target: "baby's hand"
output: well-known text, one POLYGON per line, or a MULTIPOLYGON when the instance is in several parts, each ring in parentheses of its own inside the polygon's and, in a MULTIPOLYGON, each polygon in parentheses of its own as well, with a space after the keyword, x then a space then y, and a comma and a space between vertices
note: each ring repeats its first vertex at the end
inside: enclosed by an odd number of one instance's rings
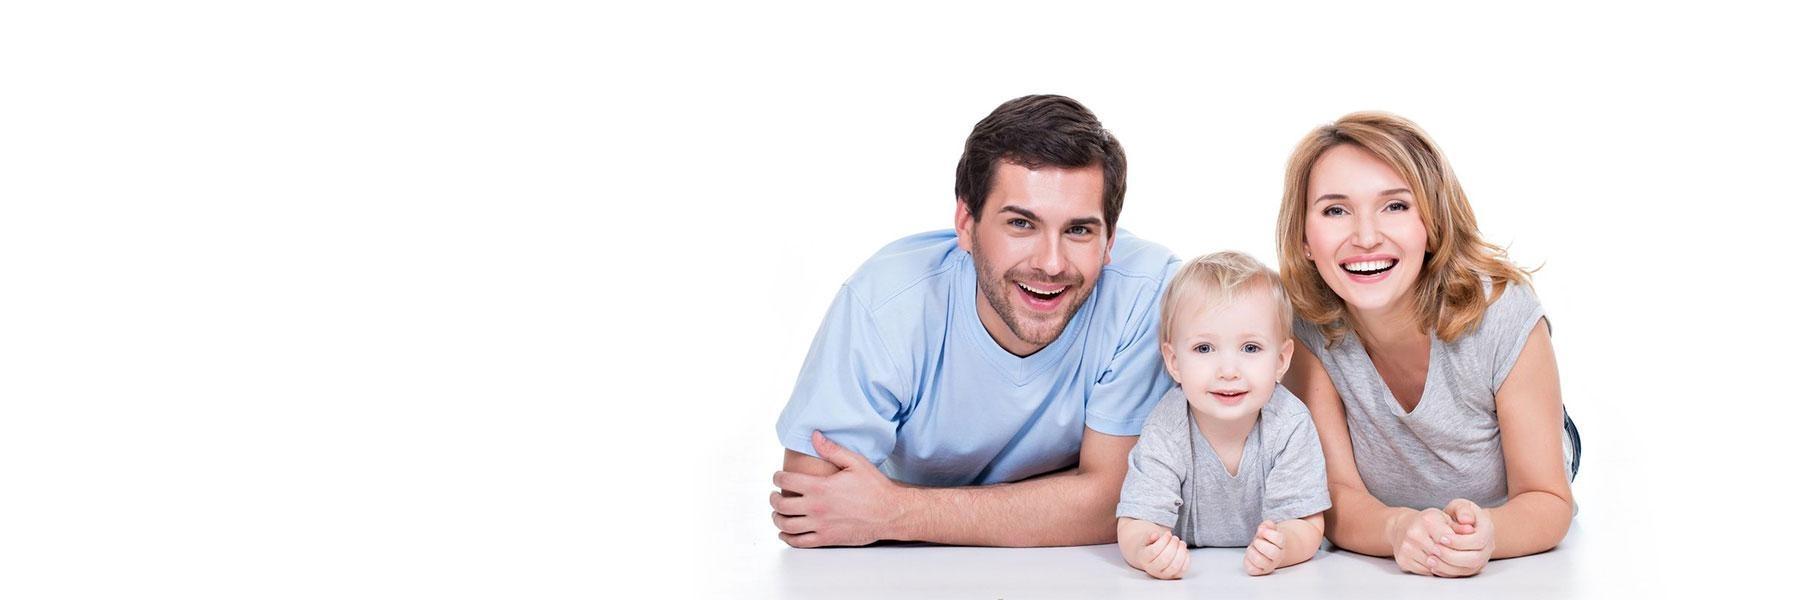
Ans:
POLYGON ((1252 576, 1257 576, 1269 574, 1279 567, 1285 544, 1284 534, 1277 529, 1274 521, 1268 520, 1262 522, 1257 529, 1256 536, 1246 550, 1243 564, 1246 572, 1252 576))
POLYGON ((1137 551, 1138 563, 1149 576, 1159 579, 1180 579, 1188 566, 1190 556, 1185 543, 1177 536, 1169 532, 1156 532, 1148 539, 1148 543, 1137 551))

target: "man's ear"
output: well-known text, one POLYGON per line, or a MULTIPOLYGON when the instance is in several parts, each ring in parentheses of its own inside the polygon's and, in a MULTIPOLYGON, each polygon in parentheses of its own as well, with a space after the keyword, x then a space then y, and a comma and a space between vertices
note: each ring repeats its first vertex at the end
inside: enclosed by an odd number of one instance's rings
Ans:
POLYGON ((1276 382, 1282 380, 1289 368, 1294 351, 1294 343, 1290 335, 1282 344, 1280 352, 1281 359, 1279 368, 1275 378, 1276 382))
POLYGON ((1174 381, 1178 384, 1182 382, 1174 357, 1174 350, 1172 345, 1166 341, 1160 344, 1161 355, 1163 359, 1165 368, 1174 381))
POLYGON ((955 229, 958 240, 958 245, 962 250, 972 253, 975 220, 974 216, 965 200, 958 198, 956 204, 955 229))

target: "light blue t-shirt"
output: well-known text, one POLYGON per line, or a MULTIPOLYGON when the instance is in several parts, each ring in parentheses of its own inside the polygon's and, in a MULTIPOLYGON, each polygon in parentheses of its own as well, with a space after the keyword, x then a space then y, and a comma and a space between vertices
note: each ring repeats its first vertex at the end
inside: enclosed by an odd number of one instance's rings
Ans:
POLYGON ((971 256, 958 247, 952 229, 907 236, 878 251, 842 286, 812 344, 791 397, 776 426, 784 447, 816 457, 809 435, 814 430, 875 463, 894 480, 928 486, 981 485, 1019 480, 1076 465, 1085 427, 1118 436, 1137 436, 1156 402, 1173 384, 1162 368, 1157 330, 1162 287, 1179 263, 1168 249, 1120 231, 1094 290, 1057 339, 1029 357, 1013 356, 994 341, 976 315, 976 271, 971 256))

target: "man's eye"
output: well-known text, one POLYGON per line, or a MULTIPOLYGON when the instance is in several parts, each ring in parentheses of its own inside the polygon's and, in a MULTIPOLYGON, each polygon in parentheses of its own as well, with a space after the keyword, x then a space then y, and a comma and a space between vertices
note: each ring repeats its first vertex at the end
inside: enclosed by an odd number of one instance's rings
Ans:
POLYGON ((1253 343, 1243 345, 1243 351, 1246 353, 1256 353, 1262 351, 1261 345, 1253 343))
POLYGON ((1091 230, 1086 226, 1076 226, 1069 228, 1068 233, 1075 235, 1085 235, 1089 234, 1091 230))
POLYGON ((1341 216, 1347 214, 1345 210, 1339 206, 1330 206, 1323 210, 1322 214, 1326 216, 1341 216))
POLYGON ((1205 343, 1201 343, 1194 347, 1194 351, 1201 353, 1210 353, 1213 349, 1211 344, 1205 343))
POLYGON ((1016 228, 1029 228, 1030 224, 1027 220, 1019 218, 1013 218, 1008 221, 1008 224, 1016 228))

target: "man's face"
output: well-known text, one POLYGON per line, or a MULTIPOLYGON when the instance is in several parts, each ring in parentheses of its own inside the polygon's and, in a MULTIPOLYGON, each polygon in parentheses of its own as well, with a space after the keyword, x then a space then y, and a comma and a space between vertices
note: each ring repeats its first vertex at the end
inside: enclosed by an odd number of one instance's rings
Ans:
POLYGON ((977 222, 964 203, 958 202, 956 226, 960 246, 971 254, 978 274, 979 298, 977 304, 980 320, 994 340, 1013 355, 1029 356, 1057 338, 1093 290, 1103 266, 1108 263, 1114 232, 1106 231, 1103 216, 1104 173, 1099 165, 1071 169, 1046 166, 1035 170, 1001 160, 994 174, 992 190, 977 222))

